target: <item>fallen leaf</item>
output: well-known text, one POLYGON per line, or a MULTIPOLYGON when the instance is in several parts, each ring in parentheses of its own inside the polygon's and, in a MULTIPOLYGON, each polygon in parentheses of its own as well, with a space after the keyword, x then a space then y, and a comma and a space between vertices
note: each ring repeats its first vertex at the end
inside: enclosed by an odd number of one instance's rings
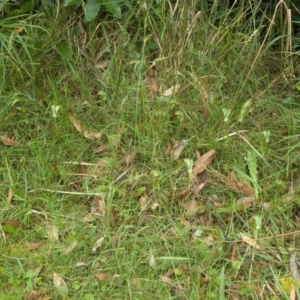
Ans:
POLYGON ((172 279, 169 277, 164 275, 160 275, 160 278, 162 282, 170 285, 171 283, 172 285, 172 279))
POLYGON ((296 284, 292 283, 292 287, 291 288, 289 300, 296 300, 296 290, 295 285, 296 284))
POLYGON ((190 201, 186 206, 186 212, 189 213, 195 212, 195 211, 197 207, 197 201, 193 199, 193 200, 190 201))
POLYGON ((67 254, 72 251, 76 247, 78 243, 75 241, 73 242, 68 246, 64 248, 63 253, 63 254, 67 254))
POLYGON ((149 261, 149 265, 150 267, 154 267, 156 263, 154 255, 151 255, 149 261))
POLYGON ((141 196, 140 201, 139 199, 140 207, 141 211, 147 211, 150 207, 150 203, 149 199, 145 196, 141 196))
POLYGON ((20 143, 14 140, 4 136, 0 136, 0 139, 3 144, 7 146, 14 146, 18 147, 23 146, 20 143))
POLYGON ((47 231, 48 237, 50 240, 57 240, 55 241, 59 240, 58 231, 55 225, 49 224, 48 223, 46 227, 47 231))
POLYGON ((77 262, 75 266, 77 267, 88 266, 88 264, 84 262, 78 262, 78 264, 77 262))
POLYGON ((198 195, 201 190, 205 187, 206 184, 207 183, 203 182, 199 184, 193 184, 192 189, 191 187, 191 192, 196 196, 198 195))
POLYGON ((82 127, 81 123, 72 116, 70 114, 69 118, 74 126, 78 132, 82 133, 82 127))
POLYGON ((131 153, 133 154, 129 154, 125 156, 124 161, 125 165, 127 168, 131 165, 135 155, 135 153, 131 153))
POLYGON ((169 155, 170 154, 172 150, 172 146, 170 142, 169 141, 167 147, 165 151, 165 155, 169 155))
POLYGON ((19 34, 25 30, 25 27, 20 27, 18 28, 17 29, 16 27, 15 32, 19 34))
POLYGON ((104 145, 102 145, 97 148, 95 152, 97 153, 101 153, 107 150, 108 150, 109 146, 106 144, 104 145))
POLYGON ((45 241, 35 243, 33 242, 26 242, 23 249, 21 250, 30 251, 35 250, 41 247, 47 243, 46 239, 45 241))
POLYGON ((147 75, 150 77, 155 77, 155 71, 153 67, 150 67, 147 72, 147 75))
POLYGON ((10 219, 2 219, 0 222, 1 225, 8 225, 12 226, 16 228, 21 228, 26 229, 26 225, 25 227, 23 224, 16 220, 10 219))
POLYGON ((261 250, 261 248, 258 244, 255 239, 249 237, 243 234, 241 234, 242 240, 249 245, 254 248, 258 250, 261 250))
POLYGON ((85 215, 82 219, 83 222, 87 223, 91 223, 95 222, 96 218, 95 219, 95 214, 91 213, 89 213, 85 215))
POLYGON ((68 288, 66 283, 62 277, 58 274, 57 273, 53 273, 53 283, 56 288, 64 295, 66 295, 68 292, 68 288))
POLYGON ((236 206, 239 207, 243 208, 244 209, 251 207, 255 204, 255 197, 253 194, 252 196, 246 197, 241 198, 236 201, 236 206))
POLYGON ((162 94, 162 96, 169 97, 176 93, 180 88, 180 85, 178 84, 176 85, 171 87, 165 90, 162 94))
POLYGON ((83 136, 88 139, 95 140, 95 139, 99 139, 103 136, 102 135, 101 133, 91 129, 87 130, 84 130, 83 132, 83 136))
POLYGON ((230 188, 247 196, 250 196, 254 195, 254 191, 253 187, 246 183, 240 183, 236 181, 235 176, 232 175, 232 172, 230 176, 226 176, 214 170, 213 169, 210 173, 211 176, 213 176, 225 184, 230 188))
POLYGON ((105 69, 108 65, 110 61, 108 60, 102 60, 104 61, 100 61, 96 63, 95 68, 98 69, 105 69))
POLYGON ((183 141, 175 142, 175 143, 172 150, 171 149, 170 155, 171 153, 171 158, 175 160, 176 159, 178 159, 181 154, 183 150, 186 146, 188 143, 188 141, 186 140, 181 140, 183 141))
POLYGON ((196 237, 194 238, 200 237, 203 233, 204 232, 200 229, 198 229, 193 233, 193 237, 196 237))
POLYGON ((52 299, 50 297, 46 297, 40 296, 44 293, 42 291, 38 291, 32 290, 34 291, 27 292, 25 295, 25 299, 28 300, 48 300, 52 299))
POLYGON ((10 188, 8 192, 7 201, 8 204, 10 204, 13 196, 13 190, 10 188))
POLYGON ((102 246, 104 239, 104 237, 100 237, 102 238, 99 238, 93 246, 92 249, 92 253, 96 253, 98 248, 102 246))
POLYGON ((142 289, 141 280, 140 278, 132 278, 128 280, 130 281, 129 282, 130 286, 139 290, 141 290, 142 289))
POLYGON ((151 209, 154 210, 158 207, 159 207, 159 203, 155 202, 151 205, 151 209))
POLYGON ((237 191, 242 193, 242 194, 250 196, 254 194, 254 190, 253 187, 247 184, 240 183, 233 179, 232 178, 231 176, 225 178, 225 181, 229 187, 237 191))
POLYGON ((70 114, 69 118, 72 123, 78 132, 82 133, 85 138, 90 139, 92 140, 101 138, 102 134, 101 133, 91 129, 83 129, 83 127, 81 123, 76 119, 72 116, 70 114))
POLYGON ((198 151, 197 152, 197 157, 198 157, 194 164, 193 173, 195 177, 199 174, 203 172, 210 163, 211 163, 214 158, 215 150, 211 150, 201 156, 200 155, 198 151))
POLYGON ((93 275, 100 281, 106 281, 104 282, 110 281, 111 277, 111 275, 107 273, 98 273, 93 275))

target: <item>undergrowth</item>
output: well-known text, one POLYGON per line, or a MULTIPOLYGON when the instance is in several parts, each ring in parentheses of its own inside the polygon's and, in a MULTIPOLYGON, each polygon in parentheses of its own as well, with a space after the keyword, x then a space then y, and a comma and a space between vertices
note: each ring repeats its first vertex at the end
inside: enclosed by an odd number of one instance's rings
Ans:
POLYGON ((209 7, 200 11, 194 6, 172 4, 165 1, 161 11, 141 4, 117 21, 108 15, 86 24, 79 13, 57 8, 37 16, 20 16, 1 20, 1 80, 0 108, 1 124, 1 258, 1 299, 157 299, 289 299, 291 293, 298 293, 297 274, 289 268, 292 254, 298 251, 299 203, 298 153, 300 112, 297 70, 299 63, 296 50, 276 46, 276 41, 288 39, 285 34, 268 39, 270 20, 264 15, 257 24, 251 17, 257 10, 242 7, 238 13, 232 8, 209 7), (189 162, 196 164, 198 150, 201 155, 214 148, 215 158, 197 178, 201 187, 196 192, 189 162))

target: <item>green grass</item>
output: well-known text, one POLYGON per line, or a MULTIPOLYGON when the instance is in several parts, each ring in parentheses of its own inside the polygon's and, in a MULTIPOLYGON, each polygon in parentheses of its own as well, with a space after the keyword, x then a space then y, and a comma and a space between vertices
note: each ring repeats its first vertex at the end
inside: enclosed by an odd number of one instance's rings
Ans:
POLYGON ((168 10, 157 12, 140 8, 137 14, 130 12, 117 22, 108 18, 100 23, 83 24, 88 38, 82 47, 83 36, 78 24, 79 17, 70 13, 68 21, 64 11, 55 19, 47 15, 28 19, 25 32, 14 36, 15 42, 10 46, 11 29, 22 26, 17 19, 6 20, 6 30, 1 29, 1 47, 0 136, 14 139, 22 146, 11 147, 1 143, 1 203, 0 216, 1 232, 0 281, 1 299, 32 299, 33 291, 54 299, 288 299, 293 278, 289 265, 291 253, 298 250, 299 206, 298 154, 300 122, 299 93, 294 87, 300 80, 290 75, 300 66, 295 53, 280 54, 259 36, 260 27, 254 36, 250 21, 241 28, 240 23, 246 22, 242 15, 232 18, 229 10, 219 17, 220 27, 215 26, 215 13, 197 14, 180 6, 176 12, 182 18, 171 18, 168 10), (195 196, 188 192, 191 184, 185 159, 196 161, 196 150, 203 154, 212 149, 216 150, 215 159, 206 171, 206 186, 195 196), (219 181, 215 171, 227 176, 232 173, 242 182, 244 177, 259 192, 256 204, 244 209, 239 209, 235 202, 245 196, 219 181), (168 98, 150 92, 144 79, 154 65, 161 92, 180 83, 179 91, 168 98), (173 160, 166 152, 168 145, 184 139, 189 141, 178 160, 173 160), (72 125, 70 114, 86 128, 103 134, 100 139, 89 140, 72 125), (241 233, 257 241, 262 250, 250 246, 242 240, 241 233), (55 286, 53 279, 55 273, 64 279, 67 289, 55 286), (92 247, 103 236, 103 242, 94 253, 92 247), (50 228, 58 230, 58 239, 51 238, 50 228), (194 199, 198 203, 193 211, 186 207, 194 199), (95 65, 107 60, 108 65, 98 70, 95 65), (60 106, 55 119, 52 110, 53 106, 60 106), (101 146, 107 146, 106 151, 96 152, 101 146), (14 194, 8 203, 9 189, 14 194), (140 204, 146 201, 146 209, 140 204), (229 121, 224 121, 227 112, 229 121))

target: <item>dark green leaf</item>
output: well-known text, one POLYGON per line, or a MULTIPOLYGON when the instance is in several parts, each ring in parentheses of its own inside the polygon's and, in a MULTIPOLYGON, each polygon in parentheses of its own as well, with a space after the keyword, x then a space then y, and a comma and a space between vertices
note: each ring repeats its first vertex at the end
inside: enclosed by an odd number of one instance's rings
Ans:
POLYGON ((113 16, 117 18, 121 18, 121 5, 120 7, 121 1, 113 0, 105 0, 105 2, 103 3, 105 7, 113 16))
POLYGON ((81 0, 64 0, 63 6, 70 6, 76 4, 81 3, 81 0))
POLYGON ((101 2, 103 1, 99 0, 87 0, 85 8, 85 17, 87 21, 91 21, 98 15, 100 8, 101 2))

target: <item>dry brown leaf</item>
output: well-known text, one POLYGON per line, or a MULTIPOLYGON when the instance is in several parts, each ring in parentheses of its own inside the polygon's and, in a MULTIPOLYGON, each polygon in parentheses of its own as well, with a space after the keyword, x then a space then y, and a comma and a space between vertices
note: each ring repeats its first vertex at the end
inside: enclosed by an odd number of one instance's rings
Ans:
POLYGON ((214 170, 210 173, 212 175, 225 184, 230 188, 247 196, 251 196, 254 195, 254 191, 253 187, 245 183, 240 183, 235 180, 235 177, 231 172, 230 176, 226 176, 214 170))
POLYGON ((42 296, 41 295, 45 292, 39 291, 30 291, 25 294, 25 299, 28 300, 48 300, 52 299, 50 297, 42 296))
POLYGON ((73 116, 69 115, 69 118, 74 126, 78 132, 82 133, 85 138, 90 139, 92 140, 101 138, 102 134, 101 133, 91 129, 83 129, 83 127, 81 123, 76 119, 73 116))
POLYGON ((170 155, 171 153, 171 158, 175 160, 176 159, 178 159, 181 154, 183 150, 186 146, 188 143, 188 141, 186 140, 181 140, 183 141, 175 142, 173 149, 172 148, 170 155))
POLYGON ((46 240, 41 242, 36 243, 30 242, 26 242, 23 249, 22 250, 22 251, 26 250, 24 251, 30 251, 35 250, 41 247, 46 244, 47 241, 46 240))
POLYGON ((239 192, 240 192, 245 195, 250 196, 254 194, 254 188, 251 186, 246 184, 240 183, 232 179, 231 176, 225 178, 225 181, 229 187, 239 192))
POLYGON ((198 151, 197 152, 197 157, 198 157, 194 164, 193 172, 194 176, 196 176, 204 171, 209 164, 211 163, 214 158, 215 150, 213 149, 209 151, 201 156, 200 155, 198 151))
POLYGON ((169 97, 176 93, 180 88, 180 85, 178 84, 176 85, 171 87, 165 90, 162 94, 162 96, 169 97))
POLYGON ((135 289, 141 290, 142 288, 141 279, 139 278, 131 278, 130 280, 129 278, 129 283, 132 288, 137 288, 135 289))
POLYGON ((47 230, 48 238, 51 240, 57 240, 55 241, 59 240, 58 231, 56 226, 51 224, 47 224, 46 228, 47 230))
POLYGON ((8 192, 7 201, 8 204, 10 204, 13 196, 13 190, 10 188, 8 192))
POLYGON ((84 262, 78 262, 78 264, 77 262, 75 266, 78 267, 83 267, 88 266, 88 264, 84 262))
POLYGON ((98 273, 93 275, 100 281, 102 281, 106 282, 111 280, 111 275, 107 273, 98 273))
POLYGON ((150 267, 154 267, 156 263, 156 261, 154 255, 151 255, 149 261, 149 265, 150 267))
POLYGON ((162 282, 168 284, 172 284, 172 279, 169 277, 164 275, 160 275, 160 278, 162 282))
POLYGON ((199 184, 193 184, 192 189, 191 187, 191 191, 196 197, 202 189, 203 189, 206 184, 207 183, 203 182, 199 184))
POLYGON ((296 284, 292 283, 290 293, 289 300, 296 300, 296 290, 295 285, 296 284))
POLYGON ((147 75, 150 77, 155 77, 155 72, 154 68, 150 67, 147 72, 147 75))
POLYGON ((88 139, 92 140, 99 139, 103 136, 102 135, 101 133, 91 129, 87 130, 84 130, 83 132, 83 136, 88 139))
POLYGON ((258 250, 261 250, 261 248, 258 244, 255 239, 249 237, 243 234, 241 234, 242 240, 249 245, 254 248, 258 250))
POLYGON ((246 197, 241 198, 236 201, 236 207, 245 209, 253 206, 255 202, 255 197, 253 194, 252 196, 246 197))
POLYGON ((25 246, 24 249, 27 250, 35 250, 41 247, 47 243, 47 242, 45 239, 44 241, 38 242, 26 242, 24 246, 25 246))
POLYGON ((108 65, 110 61, 108 60, 102 60, 104 61, 100 61, 96 63, 95 68, 98 69, 105 69, 108 65))
POLYGON ((109 146, 108 144, 104 144, 106 145, 102 145, 97 148, 95 152, 97 153, 101 153, 107 150, 108 150, 109 146))
POLYGON ((69 246, 68 246, 63 249, 63 254, 67 254, 73 250, 77 245, 78 244, 77 241, 72 242, 69 246))
POLYGON ((197 201, 194 199, 190 201, 186 206, 186 211, 187 213, 191 213, 195 211, 197 207, 197 201))
POLYGON ((170 154, 172 150, 172 146, 170 142, 169 141, 167 147, 165 151, 165 155, 169 155, 170 154))
POLYGON ((96 253, 98 248, 102 246, 104 239, 104 237, 100 237, 102 238, 99 238, 93 246, 92 249, 92 253, 96 253))
POLYGON ((63 294, 67 294, 68 292, 68 288, 66 283, 62 277, 58 274, 57 273, 53 273, 53 283, 55 287, 59 289, 59 291, 63 293, 63 294))
POLYGON ((150 202, 148 198, 145 196, 141 196, 140 201, 139 199, 140 207, 141 211, 145 211, 149 210, 150 206, 150 202))
POLYGON ((19 228, 26 229, 26 225, 25 227, 23 224, 16 220, 10 219, 2 219, 0 222, 1 225, 8 225, 12 226, 16 228, 19 228))
POLYGON ((17 29, 16 27, 15 32, 19 34, 25 30, 25 27, 20 27, 18 28, 17 29))
POLYGON ((4 136, 0 136, 0 139, 3 144, 7 146, 11 146, 20 147, 23 146, 18 142, 14 140, 4 136))
POLYGON ((78 132, 82 133, 82 127, 81 123, 72 116, 70 114, 69 118, 74 126, 78 132))
POLYGON ((94 215, 91 211, 91 213, 87 213, 82 219, 83 222, 87 223, 91 223, 95 222, 96 218, 95 217, 95 213, 94 215))

